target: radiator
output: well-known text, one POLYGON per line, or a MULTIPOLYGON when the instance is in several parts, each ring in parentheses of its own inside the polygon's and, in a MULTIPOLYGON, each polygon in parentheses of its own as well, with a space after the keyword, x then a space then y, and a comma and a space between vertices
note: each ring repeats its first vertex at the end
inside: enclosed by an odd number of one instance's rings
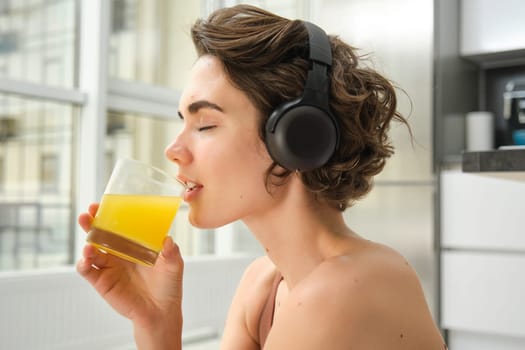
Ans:
MULTIPOLYGON (((72 266, 59 269, 0 273, 0 349, 11 350, 66 350, 98 349, 117 350, 134 349, 131 322, 114 312, 76 272, 72 266)), ((184 324, 183 341, 189 343, 204 337, 218 336, 222 330, 227 311, 237 284, 245 267, 253 260, 253 256, 220 257, 197 257, 187 259, 185 263, 183 311, 184 315, 184 324)))

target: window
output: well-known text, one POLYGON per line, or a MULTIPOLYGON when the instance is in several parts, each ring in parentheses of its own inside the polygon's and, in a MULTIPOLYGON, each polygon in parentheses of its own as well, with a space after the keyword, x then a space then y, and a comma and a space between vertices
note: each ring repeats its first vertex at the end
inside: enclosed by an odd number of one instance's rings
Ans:
POLYGON ((7 2, 3 1, 0 10, 0 68, 0 77, 66 87, 73 87, 74 81, 75 47, 76 31, 75 14, 76 0, 37 0, 29 1, 25 0, 7 2))
POLYGON ((0 270, 20 269, 71 264, 74 260, 74 196, 76 181, 74 160, 77 147, 77 132, 79 112, 77 105, 82 99, 82 94, 73 90, 76 80, 77 6, 78 0, 23 0, 19 1, 2 1, 0 7, 0 88, 5 93, 0 93, 0 205, 4 209, 0 219, 0 270))
POLYGON ((50 193, 58 191, 58 175, 59 171, 58 166, 58 158, 56 154, 44 153, 40 155, 40 175, 41 191, 50 193))
POLYGON ((5 189, 4 183, 5 181, 5 174, 6 170, 5 169, 5 164, 4 157, 2 154, 0 157, 0 193, 4 191, 5 189))
POLYGON ((111 0, 111 15, 112 23, 111 27, 109 61, 109 73, 111 77, 126 80, 137 81, 177 89, 182 87, 195 57, 189 32, 189 25, 202 14, 201 2, 197 1, 159 0, 155 1, 143 0, 111 0))
POLYGON ((306 19, 309 17, 310 5, 310 1, 298 0, 282 0, 278 1, 266 0, 251 0, 247 1, 235 0, 227 0, 222 2, 226 6, 233 6, 239 4, 249 4, 263 8, 287 18, 302 18, 306 19))
POLYGON ((0 238, 3 248, 0 252, 1 269, 45 267, 61 265, 73 262, 72 240, 73 186, 75 182, 73 163, 75 151, 75 128, 78 112, 76 108, 69 105, 10 96, 0 95, 6 103, 0 108, 0 115, 8 116, 10 129, 0 141, 0 186, 3 190, 0 194, 0 203, 6 212, 0 219, 0 238))

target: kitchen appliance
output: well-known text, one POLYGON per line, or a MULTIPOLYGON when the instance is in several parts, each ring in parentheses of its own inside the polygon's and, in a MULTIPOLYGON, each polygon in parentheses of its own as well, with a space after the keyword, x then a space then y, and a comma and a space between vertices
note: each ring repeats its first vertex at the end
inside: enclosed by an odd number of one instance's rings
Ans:
POLYGON ((506 124, 506 138, 508 143, 512 145, 525 145, 525 80, 511 80, 506 84, 503 96, 503 114, 506 124))

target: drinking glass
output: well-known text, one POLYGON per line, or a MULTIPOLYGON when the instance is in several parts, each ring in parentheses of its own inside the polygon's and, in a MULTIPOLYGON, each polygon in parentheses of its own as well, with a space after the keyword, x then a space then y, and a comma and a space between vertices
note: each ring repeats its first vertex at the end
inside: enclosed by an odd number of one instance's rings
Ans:
POLYGON ((87 242, 106 252, 136 263, 148 266, 154 265, 166 237, 181 203, 185 186, 175 178, 163 171, 152 166, 136 160, 125 158, 117 161, 105 190, 91 228, 87 236, 87 242))

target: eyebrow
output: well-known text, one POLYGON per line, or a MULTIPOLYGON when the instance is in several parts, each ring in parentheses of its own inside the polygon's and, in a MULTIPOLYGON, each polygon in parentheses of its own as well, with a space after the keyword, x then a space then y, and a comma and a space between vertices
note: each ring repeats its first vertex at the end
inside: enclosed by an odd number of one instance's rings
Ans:
MULTIPOLYGON (((223 109, 218 105, 209 101, 205 100, 199 100, 190 104, 187 109, 191 113, 189 114, 194 114, 198 112, 199 110, 203 108, 207 108, 219 111, 219 112, 223 112, 223 109)), ((178 111, 178 114, 181 119, 185 119, 184 118, 182 114, 181 111, 178 111)))

